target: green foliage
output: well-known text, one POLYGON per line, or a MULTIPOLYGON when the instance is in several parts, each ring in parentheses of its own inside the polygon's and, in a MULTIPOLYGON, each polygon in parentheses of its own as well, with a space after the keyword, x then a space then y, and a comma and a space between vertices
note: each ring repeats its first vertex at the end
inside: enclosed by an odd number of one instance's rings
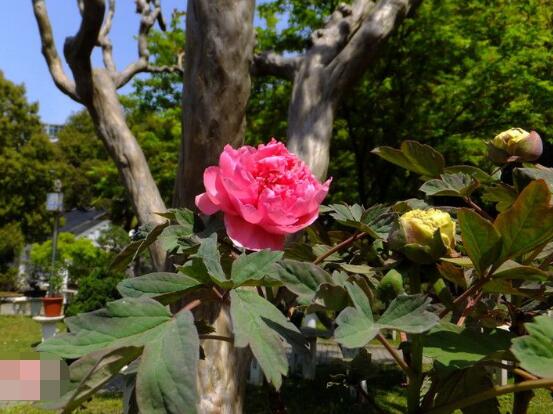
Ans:
MULTIPOLYGON (((89 274, 92 269, 99 267, 107 263, 109 254, 95 246, 91 240, 84 238, 78 238, 74 234, 61 232, 58 237, 56 263, 56 273, 65 270, 67 271, 70 279, 74 282, 78 282, 80 278, 89 274)), ((52 243, 51 239, 41 243, 36 243, 32 245, 30 256, 30 260, 35 272, 44 273, 51 273, 52 243)))
POLYGON ((240 347, 249 346, 264 372, 267 379, 277 390, 281 387, 282 377, 288 373, 288 362, 279 331, 272 326, 277 325, 280 329, 299 334, 297 328, 285 318, 279 310, 254 292, 241 289, 231 290, 231 315, 234 322, 235 346, 240 347))
POLYGON ((78 283, 78 292, 68 305, 65 314, 68 316, 73 316, 80 313, 89 312, 102 308, 110 301, 120 298, 117 288, 118 284, 125 278, 124 274, 111 271, 105 267, 101 267, 93 270, 88 274, 79 278, 78 283))
MULTIPOLYGON (((22 234, 27 243, 43 239, 51 232, 50 214, 45 210, 46 193, 51 190, 53 179, 64 175, 64 167, 60 160, 59 152, 43 133, 38 114, 38 105, 27 103, 24 87, 13 84, 0 71, 0 228, 7 226, 18 226, 20 230, 15 230, 10 236, 13 246, 18 246, 22 234)), ((10 242, 3 239, 4 244, 10 242)))
POLYGON ((520 362, 522 367, 531 373, 542 377, 553 378, 553 318, 545 316, 539 316, 532 322, 526 324, 526 329, 530 335, 518 338, 513 340, 512 352, 520 362))

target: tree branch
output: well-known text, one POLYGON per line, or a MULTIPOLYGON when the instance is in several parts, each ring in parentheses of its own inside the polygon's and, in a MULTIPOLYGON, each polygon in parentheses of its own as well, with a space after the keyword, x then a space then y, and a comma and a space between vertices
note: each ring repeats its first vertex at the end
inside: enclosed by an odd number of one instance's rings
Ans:
POLYGON ((183 73, 180 56, 178 60, 180 64, 169 66, 154 66, 149 64, 148 34, 155 23, 157 21, 161 29, 165 31, 165 24, 162 17, 160 0, 136 0, 136 12, 141 14, 141 19, 138 36, 138 60, 128 65, 122 72, 118 74, 115 81, 117 88, 120 88, 130 81, 136 74, 144 72, 155 73, 183 73))
POLYGON ((303 58, 302 56, 286 57, 271 51, 268 51, 254 56, 252 64, 251 72, 253 76, 274 76, 289 80, 293 80, 303 58))
POLYGON ((72 37, 68 37, 65 42, 64 49, 64 53, 68 63, 71 66, 90 66, 90 58, 93 50, 97 43, 98 39, 103 23, 105 11, 105 0, 89 0, 84 2, 84 6, 82 9, 82 18, 80 27, 76 35, 72 37))
POLYGON ((44 0, 33 0, 33 9, 39 30, 39 34, 41 39, 42 53, 45 58, 50 73, 54 82, 60 91, 67 95, 77 102, 81 101, 77 93, 75 84, 65 73, 55 44, 52 29, 44 0))
POLYGON ((109 6, 108 13, 98 36, 97 45, 102 48, 102 52, 104 65, 107 70, 114 74, 117 72, 115 64, 113 58, 112 47, 112 43, 109 34, 112 26, 113 18, 115 11, 115 0, 109 0, 109 6))
POLYGON ((419 6, 422 0, 382 0, 372 7, 369 1, 358 0, 352 7, 353 11, 358 14, 358 22, 350 23, 351 27, 347 37, 347 43, 336 57, 332 60, 327 69, 330 75, 330 83, 335 91, 342 91, 351 85, 368 67, 373 61, 382 44, 386 42, 396 28, 408 14, 419 6))

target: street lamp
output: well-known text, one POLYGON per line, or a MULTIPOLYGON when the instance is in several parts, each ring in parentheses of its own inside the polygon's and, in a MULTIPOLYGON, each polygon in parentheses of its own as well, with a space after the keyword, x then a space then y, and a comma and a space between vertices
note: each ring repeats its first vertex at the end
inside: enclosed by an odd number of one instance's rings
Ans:
POLYGON ((57 244, 59 224, 61 214, 63 211, 63 201, 62 184, 60 180, 56 179, 54 182, 53 188, 54 192, 47 193, 47 198, 46 207, 47 211, 51 211, 55 213, 54 220, 54 225, 52 239, 52 268, 50 278, 54 276, 55 269, 55 265, 57 250, 57 244))

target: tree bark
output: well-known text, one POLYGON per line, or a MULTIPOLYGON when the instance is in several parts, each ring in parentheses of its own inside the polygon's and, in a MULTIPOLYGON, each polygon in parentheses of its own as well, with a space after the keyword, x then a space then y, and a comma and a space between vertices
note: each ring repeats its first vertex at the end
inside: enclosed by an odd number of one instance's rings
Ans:
POLYGON ((202 178, 205 167, 217 164, 219 155, 227 143, 235 147, 243 145, 245 122, 245 112, 251 89, 250 68, 253 55, 254 40, 253 19, 255 4, 254 0, 188 0, 186 27, 186 41, 183 98, 183 132, 178 172, 176 182, 174 205, 194 208, 194 197, 204 191, 202 178))
MULTIPOLYGON (((179 69, 174 67, 154 68, 148 64, 147 35, 155 21, 160 19, 161 13, 159 4, 141 11, 142 16, 139 31, 139 60, 125 69, 122 73, 117 72, 112 56, 112 46, 109 37, 115 6, 115 0, 110 0, 107 17, 105 0, 89 0, 79 3, 82 18, 78 32, 73 36, 66 39, 64 46, 64 55, 73 75, 73 79, 69 79, 65 73, 54 41, 52 29, 44 0, 32 0, 33 8, 39 30, 43 54, 54 82, 61 91, 86 107, 92 118, 96 129, 109 154, 114 161, 133 205, 135 213, 142 224, 150 223, 157 224, 165 220, 154 213, 166 211, 165 206, 141 148, 126 123, 124 113, 118 98, 117 90, 132 78, 134 74, 144 71, 174 71, 179 69), (102 47, 105 69, 93 69, 91 63, 91 54, 95 46, 102 47)), ((159 243, 155 243, 149 248, 155 267, 160 270, 164 268, 166 254, 159 243)))
MULTIPOLYGON (((153 177, 150 172, 146 158, 136 139, 127 125, 124 113, 118 98, 116 87, 108 72, 103 69, 94 69, 92 75, 93 92, 91 101, 86 105, 92 118, 98 134, 109 154, 116 164, 122 181, 128 193, 136 215, 141 223, 159 224, 167 220, 155 213, 165 212, 166 208, 153 177)), ((164 269, 166 253, 157 241, 149 250, 156 269, 164 269)))
POLYGON ((360 77, 374 60, 379 50, 403 19, 419 5, 422 0, 381 0, 375 4, 369 0, 357 0, 350 6, 340 5, 324 27, 313 34, 313 45, 305 54, 295 74, 293 90, 288 115, 288 146, 291 151, 299 155, 308 164, 315 175, 321 179, 325 177, 328 169, 330 145, 336 108, 343 95, 360 77))
MULTIPOLYGON (((218 164, 218 158, 226 143, 238 148, 244 141, 245 114, 251 88, 250 69, 253 54, 254 40, 253 19, 255 4, 254 0, 189 0, 187 9, 185 62, 183 96, 183 132, 175 190, 174 205, 178 207, 187 207, 195 210, 195 196, 205 191, 203 184, 203 173, 206 167, 218 164)), ((248 349, 238 349, 228 342, 208 340, 201 343, 206 357, 199 364, 198 381, 200 397, 199 412, 217 414, 237 414, 242 412, 245 386, 245 378, 251 357, 248 349)), ((213 324, 217 334, 228 335, 233 333, 228 309, 205 306, 202 311, 213 313, 213 324)))

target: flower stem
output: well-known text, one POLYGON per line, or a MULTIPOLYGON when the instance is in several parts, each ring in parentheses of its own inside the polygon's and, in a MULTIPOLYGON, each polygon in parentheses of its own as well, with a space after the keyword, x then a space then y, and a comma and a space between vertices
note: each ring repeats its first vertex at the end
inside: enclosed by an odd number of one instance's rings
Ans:
POLYGON ((425 414, 449 414, 457 409, 461 409, 475 404, 504 394, 521 392, 539 388, 546 388, 553 385, 553 379, 549 378, 524 381, 513 384, 508 384, 504 386, 494 387, 485 391, 478 393, 454 402, 442 405, 425 412, 425 414))
POLYGON ((323 254, 316 258, 313 262, 313 264, 319 264, 334 253, 346 247, 347 247, 355 241, 367 236, 367 233, 363 232, 357 232, 354 234, 337 245, 336 245, 323 254))
POLYGON ((413 373, 411 369, 407 364, 402 357, 392 345, 388 341, 382 334, 378 333, 376 339, 383 345, 393 358, 401 369, 402 369, 409 378, 413 377, 413 373))
MULTIPOLYGON (((410 337, 410 346, 409 350, 410 354, 410 368, 412 375, 410 376, 407 391, 407 412, 410 414, 416 414, 419 410, 421 389, 423 378, 422 368, 423 356, 423 346, 421 334, 412 334, 410 337)), ((420 268, 416 266, 409 271, 410 289, 410 294, 417 294, 421 292, 420 268)))

